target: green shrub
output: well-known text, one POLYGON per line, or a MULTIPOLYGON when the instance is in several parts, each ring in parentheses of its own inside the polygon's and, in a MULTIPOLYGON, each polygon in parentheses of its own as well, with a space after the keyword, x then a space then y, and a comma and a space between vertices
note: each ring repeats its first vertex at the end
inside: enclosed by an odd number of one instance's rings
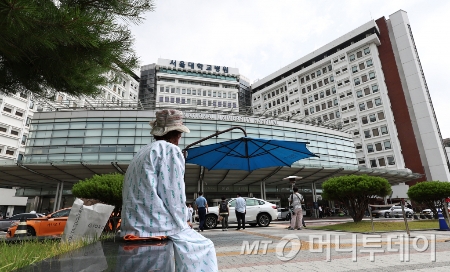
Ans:
POLYGON ((120 210, 122 206, 122 190, 124 178, 122 174, 115 173, 113 174, 94 175, 92 178, 90 178, 80 181, 73 186, 72 191, 73 195, 79 198, 96 199, 106 204, 113 205, 115 206, 114 213, 117 214, 120 210))
MULTIPOLYGON (((434 214, 435 218, 437 218, 437 210, 441 208, 444 212, 444 206, 445 198, 450 197, 450 182, 438 181, 428 181, 424 182, 420 182, 410 187, 407 193, 409 198, 419 204, 425 205, 426 207, 431 209, 434 214)), ((445 211, 442 215, 446 216, 445 211)))
POLYGON ((370 200, 377 197, 384 197, 391 193, 391 187, 389 183, 386 179, 380 177, 364 175, 350 175, 346 176, 343 176, 331 178, 324 182, 322 186, 323 191, 322 196, 324 199, 337 201, 341 202, 349 211, 355 223, 356 222, 360 222, 364 216, 370 200))

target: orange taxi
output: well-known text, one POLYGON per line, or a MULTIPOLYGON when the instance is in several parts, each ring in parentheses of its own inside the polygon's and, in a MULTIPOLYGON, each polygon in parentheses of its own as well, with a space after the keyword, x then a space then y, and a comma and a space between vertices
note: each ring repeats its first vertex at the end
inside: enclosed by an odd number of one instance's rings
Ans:
MULTIPOLYGON (((55 212, 44 217, 29 219, 27 219, 27 236, 59 236, 63 234, 66 223, 71 210, 71 208, 66 208, 55 212)), ((9 228, 7 232, 7 238, 13 238, 17 227, 17 225, 9 228)))

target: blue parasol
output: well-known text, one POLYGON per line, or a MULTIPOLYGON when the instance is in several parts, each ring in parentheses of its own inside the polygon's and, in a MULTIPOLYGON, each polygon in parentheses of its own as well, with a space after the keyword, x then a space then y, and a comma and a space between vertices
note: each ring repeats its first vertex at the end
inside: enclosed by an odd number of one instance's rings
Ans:
POLYGON ((306 142, 300 142, 277 140, 271 140, 256 138, 243 137, 238 139, 187 149, 187 155, 186 162, 203 166, 210 170, 222 169, 233 170, 241 170, 252 171, 256 169, 279 166, 290 166, 295 162, 299 160, 311 157, 319 157, 307 150, 306 142))

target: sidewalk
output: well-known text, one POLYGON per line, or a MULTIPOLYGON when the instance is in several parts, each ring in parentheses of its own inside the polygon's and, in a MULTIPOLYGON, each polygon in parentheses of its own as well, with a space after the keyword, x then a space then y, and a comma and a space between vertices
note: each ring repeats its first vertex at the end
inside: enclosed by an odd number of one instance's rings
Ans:
POLYGON ((422 271, 449 271, 450 263, 448 256, 450 256, 450 232, 428 231, 411 231, 412 237, 408 239, 404 233, 395 232, 379 234, 372 236, 368 235, 306 229, 298 231, 290 231, 284 228, 282 224, 275 224, 265 228, 257 227, 249 227, 242 231, 235 231, 233 227, 227 232, 223 232, 219 229, 204 231, 203 235, 211 239, 215 245, 220 271, 268 271, 272 272, 304 270, 309 271, 354 271, 358 270, 381 271, 403 271, 407 270, 422 271), (288 235, 295 238, 289 244, 282 238, 288 235), (293 255, 288 261, 279 257, 288 256, 293 255), (296 238, 300 245, 296 248, 296 238))

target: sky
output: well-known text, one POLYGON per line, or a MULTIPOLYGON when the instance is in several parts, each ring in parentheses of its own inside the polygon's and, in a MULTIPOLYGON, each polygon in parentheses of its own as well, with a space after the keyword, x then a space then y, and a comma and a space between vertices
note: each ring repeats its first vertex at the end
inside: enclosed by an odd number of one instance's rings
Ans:
POLYGON ((229 0, 225 1, 213 0, 155 0, 155 10, 144 15, 145 21, 139 25, 131 27, 135 40, 135 49, 142 65, 154 63, 160 58, 172 59, 239 68, 240 74, 249 78, 251 82, 264 77, 287 65, 369 21, 390 15, 401 9, 407 12, 420 58, 443 138, 450 138, 450 123, 447 119, 450 115, 450 106, 447 89, 450 85, 450 52, 449 48, 450 38, 450 1, 382 0, 372 1, 366 0, 301 1, 229 0))

